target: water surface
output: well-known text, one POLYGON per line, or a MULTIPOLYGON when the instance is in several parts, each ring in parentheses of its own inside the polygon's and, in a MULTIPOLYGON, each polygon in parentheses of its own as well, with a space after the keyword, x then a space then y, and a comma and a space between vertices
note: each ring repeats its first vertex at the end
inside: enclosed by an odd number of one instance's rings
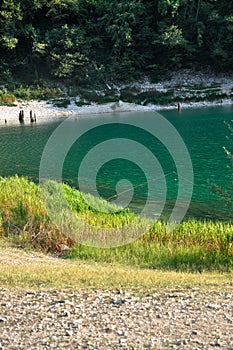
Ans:
MULTIPOLYGON (((230 148, 231 144, 227 137, 230 133, 225 123, 232 120, 233 106, 226 107, 189 109, 183 110, 180 114, 176 111, 166 111, 160 112, 177 130, 183 139, 190 154, 192 160, 194 175, 194 188, 192 200, 188 213, 189 216, 194 216, 198 218, 225 218, 231 216, 231 211, 224 205, 224 201, 212 192, 213 182, 225 188, 229 186, 232 179, 232 173, 229 167, 229 162, 223 150, 223 146, 230 148)), ((166 217, 173 206, 177 195, 178 185, 177 180, 176 167, 171 156, 163 144, 146 133, 120 123, 124 120, 131 124, 138 119, 155 118, 156 114, 152 112, 138 113, 114 113, 110 115, 88 116, 71 121, 76 128, 84 122, 91 128, 94 118, 107 119, 110 124, 100 128, 95 128, 85 135, 71 147, 64 162, 63 173, 63 180, 73 186, 78 187, 77 177, 79 166, 87 153, 100 143, 113 138, 126 138, 135 140, 142 144, 156 156, 162 168, 166 178, 167 191, 166 196, 167 200, 163 216, 166 217)), ((57 119, 46 123, 39 122, 31 125, 4 125, 0 127, 0 176, 25 175, 34 181, 38 181, 40 161, 43 150, 50 136, 62 121, 57 119)), ((145 176, 140 168, 131 162, 123 159, 113 159, 102 166, 96 179, 98 191, 101 196, 110 200, 117 194, 116 183, 122 179, 128 179, 134 186, 134 195, 129 206, 137 211, 143 206, 148 195, 148 187, 145 176)), ((87 176, 84 180, 86 193, 90 191, 91 180, 87 176)), ((151 201, 159 200, 159 191, 149 194, 151 201)), ((155 175, 151 173, 152 181, 155 175)), ((70 135, 64 135, 66 139, 70 135)))

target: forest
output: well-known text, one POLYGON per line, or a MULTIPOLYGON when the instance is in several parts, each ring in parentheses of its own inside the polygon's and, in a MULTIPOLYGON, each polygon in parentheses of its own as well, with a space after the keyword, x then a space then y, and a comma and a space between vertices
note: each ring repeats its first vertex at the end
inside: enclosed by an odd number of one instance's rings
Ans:
POLYGON ((56 82, 63 84, 83 85, 98 84, 108 81, 130 81, 146 75, 156 82, 163 75, 178 69, 187 68, 201 69, 207 66, 217 72, 222 71, 227 72, 232 69, 233 55, 233 2, 228 0, 74 0, 2 0, 0 7, 0 78, 1 84, 16 82, 31 84, 41 84, 45 81, 56 82))

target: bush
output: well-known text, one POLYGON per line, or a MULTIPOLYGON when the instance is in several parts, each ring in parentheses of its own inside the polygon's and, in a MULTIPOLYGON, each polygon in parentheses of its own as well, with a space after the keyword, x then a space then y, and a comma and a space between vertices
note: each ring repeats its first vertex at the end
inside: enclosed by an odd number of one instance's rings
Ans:
POLYGON ((16 105, 13 103, 16 102, 16 98, 13 94, 7 93, 2 93, 4 94, 0 95, 0 105, 12 106, 16 105))
POLYGON ((76 106, 80 107, 84 106, 91 105, 91 103, 83 101, 77 101, 75 102, 76 106))
POLYGON ((67 108, 70 103, 71 103, 70 99, 56 99, 52 101, 52 102, 55 107, 62 108, 67 108))
POLYGON ((62 90, 58 88, 54 88, 35 86, 29 86, 31 87, 21 85, 17 88, 14 89, 14 95, 18 98, 22 100, 33 100, 31 99, 40 100, 48 100, 52 98, 58 98, 62 96, 63 94, 62 90))

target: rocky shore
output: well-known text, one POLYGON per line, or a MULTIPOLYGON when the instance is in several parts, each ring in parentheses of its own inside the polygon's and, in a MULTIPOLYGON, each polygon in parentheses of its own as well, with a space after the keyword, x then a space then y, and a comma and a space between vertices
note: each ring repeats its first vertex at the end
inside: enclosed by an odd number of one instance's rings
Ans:
POLYGON ((0 288, 0 349, 4 350, 35 349, 96 349, 100 350, 115 349, 213 349, 233 350, 233 309, 232 286, 228 285, 225 290, 201 290, 197 288, 184 289, 180 287, 172 290, 165 290, 150 294, 139 295, 129 291, 115 290, 100 290, 28 291, 11 290, 0 288))
POLYGON ((0 106, 0 125, 5 123, 5 119, 7 122, 7 124, 12 124, 19 123, 19 111, 23 110, 25 115, 24 120, 25 124, 30 124, 30 111, 36 114, 37 122, 44 121, 48 121, 52 119, 57 118, 67 117, 81 115, 93 114, 112 113, 116 111, 119 112, 144 111, 152 110, 148 107, 142 106, 130 103, 119 102, 115 107, 115 104, 111 103, 100 105, 93 103, 89 106, 77 107, 75 103, 71 103, 67 108, 62 108, 56 107, 51 103, 44 101, 26 101, 22 102, 17 102, 15 106, 11 107, 5 106, 0 106))
MULTIPOLYGON (((166 109, 175 109, 179 100, 184 99, 182 103, 182 108, 231 105, 233 100, 233 76, 224 74, 215 75, 213 72, 200 72, 196 73, 190 70, 184 70, 179 72, 175 72, 171 78, 157 83, 152 83, 147 79, 133 83, 107 86, 111 94, 113 93, 115 97, 119 98, 119 102, 113 102, 101 104, 90 102, 79 106, 75 103, 81 101, 79 96, 70 99, 70 103, 67 108, 61 108, 57 107, 50 101, 24 101, 16 102, 14 106, 0 106, 0 124, 17 123, 20 110, 24 110, 25 118, 25 123, 30 123, 30 111, 36 114, 37 119, 45 121, 57 117, 68 117, 74 115, 100 114, 118 112, 145 111, 158 111, 166 109), (170 102, 164 104, 154 103, 136 103, 123 102, 120 98, 123 92, 133 100, 145 93, 151 96, 158 94, 166 96, 169 95, 170 102)), ((107 92, 99 91, 94 92, 101 97, 107 92)))

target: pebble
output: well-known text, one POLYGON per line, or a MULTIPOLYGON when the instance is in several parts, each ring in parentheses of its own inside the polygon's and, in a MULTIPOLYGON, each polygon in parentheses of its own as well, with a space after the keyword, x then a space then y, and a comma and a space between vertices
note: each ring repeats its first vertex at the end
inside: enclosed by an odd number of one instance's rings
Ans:
POLYGON ((68 336, 72 336, 73 335, 73 331, 69 330, 66 330, 66 331, 65 335, 68 336))
POLYGON ((122 348, 138 350, 147 349, 173 349, 196 350, 216 348, 223 350, 233 349, 232 320, 233 301, 232 294, 232 287, 225 291, 212 290, 206 291, 181 288, 178 292, 168 290, 150 294, 141 292, 137 297, 136 292, 124 291, 119 289, 109 290, 50 291, 24 292, 8 290, 0 287, 0 349, 15 349, 19 350, 28 349, 36 350, 63 349, 117 350, 122 348))
POLYGON ((121 305, 125 303, 125 300, 121 299, 117 300, 112 299, 111 298, 110 303, 117 305, 121 305))
POLYGON ((119 336, 123 336, 124 334, 124 332, 122 331, 117 331, 117 335, 119 336))
POLYGON ((208 304, 207 307, 211 309, 217 310, 221 308, 221 306, 220 305, 212 304, 208 304))

